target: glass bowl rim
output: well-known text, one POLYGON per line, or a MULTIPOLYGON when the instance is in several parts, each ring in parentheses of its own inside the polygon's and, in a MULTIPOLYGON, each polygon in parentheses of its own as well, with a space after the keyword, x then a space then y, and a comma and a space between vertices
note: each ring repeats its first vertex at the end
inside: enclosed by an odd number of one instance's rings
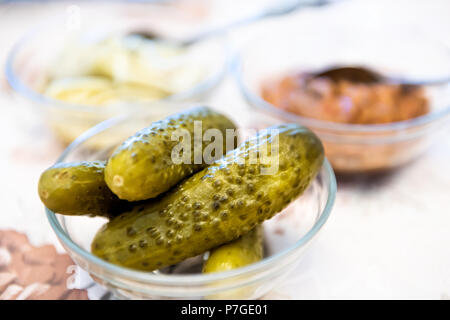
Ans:
MULTIPOLYGON (((45 207, 46 215, 53 230, 60 241, 72 251, 89 263, 100 267, 111 274, 115 274, 132 280, 149 284, 166 285, 200 285, 230 278, 248 275, 262 271, 268 267, 276 266, 278 262, 293 255, 306 245, 320 231, 330 215, 335 200, 337 189, 337 185, 334 172, 328 160, 325 157, 321 171, 323 170, 327 178, 328 182, 326 186, 328 193, 325 205, 314 225, 298 240, 292 245, 275 254, 265 258, 258 262, 238 269, 222 272, 206 274, 184 275, 175 275, 153 274, 149 272, 135 270, 119 266, 105 261, 95 256, 75 243, 64 230, 53 211, 45 207)), ((70 152, 90 138, 102 132, 127 119, 129 117, 124 115, 106 120, 91 128, 86 131, 71 143, 63 152, 55 163, 63 162, 70 152)))
MULTIPOLYGON (((394 131, 407 130, 413 128, 427 125, 436 121, 450 117, 450 104, 442 109, 430 112, 424 115, 411 119, 383 124, 357 124, 339 123, 311 118, 298 115, 281 109, 266 101, 259 95, 253 92, 246 83, 244 79, 245 78, 243 64, 244 51, 242 47, 233 55, 231 63, 231 70, 234 80, 246 102, 255 108, 269 113, 273 116, 278 116, 284 119, 289 119, 313 129, 321 129, 329 131, 334 131, 339 134, 346 133, 378 133, 388 131, 394 131)), ((438 80, 442 83, 438 85, 450 86, 450 74, 449 76, 438 80)))
MULTIPOLYGON (((211 39, 220 40, 223 51, 223 60, 218 68, 218 71, 214 71, 201 81, 189 89, 175 93, 164 98, 149 102, 140 102, 126 101, 115 104, 102 106, 73 104, 48 97, 40 93, 26 85, 14 70, 14 64, 18 55, 21 51, 33 37, 50 28, 62 18, 58 17, 47 21, 43 22, 24 33, 13 45, 8 53, 4 67, 4 71, 7 82, 12 87, 15 92, 29 100, 51 106, 71 110, 97 113, 106 112, 111 109, 120 108, 131 106, 135 108, 142 107, 146 108, 154 104, 178 102, 195 97, 209 91, 223 79, 229 69, 232 55, 230 45, 226 35, 217 35, 211 39)), ((210 38, 205 40, 210 42, 210 38)))

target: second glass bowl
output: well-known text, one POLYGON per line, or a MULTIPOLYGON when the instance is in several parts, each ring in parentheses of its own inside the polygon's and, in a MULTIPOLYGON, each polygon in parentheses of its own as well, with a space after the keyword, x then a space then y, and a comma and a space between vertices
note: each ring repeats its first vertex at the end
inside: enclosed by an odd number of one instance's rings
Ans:
MULTIPOLYGON (((168 14, 169 7, 161 12, 167 16, 167 22, 162 17, 156 18, 154 9, 151 4, 140 4, 140 15, 127 14, 136 4, 124 2, 110 4, 95 2, 80 5, 81 20, 79 26, 70 26, 66 16, 59 17, 35 27, 14 45, 7 60, 5 72, 8 82, 18 95, 31 107, 38 110, 44 120, 65 143, 70 143, 83 132, 102 121, 120 115, 148 109, 153 110, 157 119, 178 111, 173 109, 169 110, 165 102, 190 102, 203 101, 220 82, 227 70, 229 57, 227 40, 223 37, 215 37, 196 44, 190 55, 204 67, 205 73, 198 82, 167 97, 159 100, 148 102, 118 102, 111 105, 81 105, 53 99, 43 94, 43 90, 51 77, 51 72, 59 67, 54 65, 58 62, 63 51, 79 42, 84 45, 111 36, 125 35, 134 32, 146 31, 177 18, 177 13, 168 14), (144 15, 145 9, 153 14, 147 19, 144 15), (99 7, 104 9, 99 13, 99 7)), ((69 68, 77 71, 76 65, 69 68)))
MULTIPOLYGON (((257 263, 231 271, 211 274, 200 273, 202 261, 200 256, 180 264, 176 268, 174 274, 166 274, 162 272, 141 272, 111 264, 95 256, 90 253, 90 244, 97 231, 106 221, 105 219, 69 216, 63 216, 46 209, 48 218, 52 227, 63 246, 76 263, 90 274, 95 281, 109 288, 118 298, 141 299, 255 299, 263 296, 291 272, 301 260, 303 253, 312 240, 316 238, 329 216, 334 202, 336 191, 336 183, 333 171, 327 160, 315 179, 304 193, 281 213, 264 223, 265 245, 265 258, 257 263)), ((59 158, 58 162, 107 159, 113 149, 127 137, 153 121, 153 115, 142 114, 116 118, 105 121, 89 130, 73 142, 59 158)))
POLYGON ((327 156, 335 171, 342 174, 369 173, 392 169, 413 160, 433 142, 437 141, 450 117, 450 87, 448 70, 450 70, 450 50, 441 44, 418 34, 402 30, 353 28, 332 25, 322 28, 316 26, 312 32, 298 21, 282 18, 263 28, 264 32, 255 34, 242 50, 235 64, 237 82, 246 101, 251 105, 254 112, 267 115, 267 126, 275 121, 288 122, 297 122, 310 128, 320 137, 324 144, 327 156), (265 101, 261 95, 261 86, 264 81, 282 76, 290 72, 319 70, 336 65, 347 65, 366 66, 376 71, 385 71, 414 80, 432 81, 438 79, 448 79, 438 85, 426 85, 425 90, 430 106, 431 111, 426 115, 404 121, 382 124, 354 124, 338 123, 309 118, 285 111, 265 101))

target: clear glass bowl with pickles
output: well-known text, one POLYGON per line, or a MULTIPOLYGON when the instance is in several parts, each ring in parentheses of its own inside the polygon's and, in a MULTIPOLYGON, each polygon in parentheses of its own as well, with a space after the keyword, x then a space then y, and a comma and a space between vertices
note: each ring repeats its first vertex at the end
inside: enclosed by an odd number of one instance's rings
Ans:
MULTIPOLYGON (((203 100, 222 79, 227 69, 229 55, 227 41, 223 36, 212 37, 188 46, 179 46, 174 42, 163 41, 165 33, 164 25, 180 16, 179 9, 149 4, 136 4, 119 1, 106 7, 95 1, 80 5, 80 21, 70 21, 75 18, 64 15, 38 25, 19 39, 10 52, 6 66, 6 78, 15 92, 33 111, 38 110, 43 119, 63 142, 70 143, 83 132, 102 121, 112 117, 142 109, 158 109, 160 117, 170 114, 174 110, 165 110, 160 106, 163 101, 183 102, 203 100)), ((175 25, 183 26, 182 20, 175 25)))
POLYGON ((291 272, 301 260, 302 254, 328 219, 334 202, 336 186, 333 170, 325 158, 322 144, 314 133, 296 124, 282 124, 259 130, 249 127, 207 107, 193 107, 154 122, 153 115, 138 114, 118 117, 105 121, 89 130, 70 145, 54 165, 42 174, 39 183, 39 195, 45 206, 50 223, 63 246, 77 264, 87 271, 95 281, 107 287, 119 298, 138 299, 254 299, 262 297, 291 272))

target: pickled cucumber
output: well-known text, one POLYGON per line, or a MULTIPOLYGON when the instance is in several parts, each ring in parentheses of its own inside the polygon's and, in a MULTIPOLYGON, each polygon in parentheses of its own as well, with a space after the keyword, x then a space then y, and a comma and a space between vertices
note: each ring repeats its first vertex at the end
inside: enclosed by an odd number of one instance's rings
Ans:
POLYGON ((117 214, 122 211, 130 209, 131 206, 126 202, 122 201, 114 194, 108 188, 104 180, 104 169, 107 162, 101 161, 95 161, 89 162, 66 163, 58 163, 43 172, 40 178, 38 186, 38 192, 41 199, 45 206, 54 212, 66 215, 77 215, 100 216, 110 217, 117 214))
POLYGON ((210 251, 209 256, 203 267, 203 273, 207 273, 227 271, 239 268, 256 262, 261 260, 263 256, 263 247, 262 226, 259 225, 246 234, 231 242, 220 246, 210 251))
MULTIPOLYGON (((209 142, 202 140, 203 134, 207 129, 218 129, 225 138, 227 129, 235 129, 235 125, 226 117, 205 107, 200 107, 183 112, 154 123, 150 126, 141 130, 127 140, 115 150, 108 162, 105 171, 105 180, 110 189, 121 199, 132 201, 143 200, 155 197, 164 192, 187 176, 204 168, 207 164, 202 157, 202 152, 209 142), (191 141, 189 145, 190 153, 188 160, 175 163, 172 159, 172 151, 181 142, 171 136, 177 133, 187 132, 191 141), (197 119, 201 125, 200 147, 195 149, 194 132, 194 123, 197 119), (200 161, 197 160, 200 151, 200 161)), ((221 157, 226 149, 226 141, 224 137, 222 153, 215 156, 221 157)))
POLYGON ((323 146, 318 138, 309 130, 296 124, 291 124, 272 127, 262 131, 203 170, 186 179, 160 198, 135 207, 131 211, 116 217, 102 227, 96 235, 91 245, 93 254, 109 262, 126 267, 142 270, 152 270, 177 263, 187 258, 201 254, 213 248, 236 239, 279 212, 304 191, 320 169, 324 156, 323 146), (267 169, 274 163, 278 164, 277 169, 267 175, 267 169), (270 152, 261 155, 270 145, 270 152), (257 161, 250 161, 256 155, 257 161))

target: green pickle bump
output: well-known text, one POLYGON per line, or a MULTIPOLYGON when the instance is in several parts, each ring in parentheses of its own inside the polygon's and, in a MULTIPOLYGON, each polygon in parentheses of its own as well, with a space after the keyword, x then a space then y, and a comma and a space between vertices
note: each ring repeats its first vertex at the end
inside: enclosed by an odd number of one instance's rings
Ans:
POLYGON ((259 225, 246 234, 243 235, 237 239, 229 243, 224 244, 211 250, 207 259, 203 267, 203 273, 208 273, 228 271, 246 266, 261 260, 263 257, 263 233, 262 226, 259 225))
POLYGON ((283 209, 306 189, 321 167, 324 157, 323 147, 317 136, 307 129, 295 124, 288 124, 269 128, 260 132, 203 170, 186 179, 161 197, 140 206, 135 206, 131 211, 116 217, 102 227, 96 235, 91 246, 93 254, 105 260, 118 265, 140 270, 153 270, 177 263, 187 258, 201 254, 211 249, 234 240, 248 232, 283 209), (270 174, 261 174, 271 167, 278 162, 278 169, 270 174), (263 150, 271 150, 267 157, 261 157, 263 150), (248 161, 257 155, 258 161, 248 161))
POLYGON ((104 170, 106 163, 103 161, 86 162, 64 163, 59 163, 54 165, 43 172, 39 180, 38 191, 41 200, 46 207, 55 212, 66 215, 81 215, 110 217, 129 209, 128 204, 120 200, 107 186, 104 180, 104 170))
MULTIPOLYGON (((198 107, 168 117, 162 120, 155 122, 148 127, 141 130, 126 140, 122 145, 117 148, 109 160, 105 170, 105 180, 110 189, 121 199, 135 201, 153 198, 168 190, 184 178, 204 168, 207 164, 201 158, 194 158, 194 152, 203 151, 206 145, 211 143, 203 140, 203 146, 194 150, 194 121, 201 121, 201 138, 207 129, 219 129, 225 138, 227 129, 236 129, 235 125, 226 117, 206 107, 198 107), (178 164, 172 161, 172 149, 181 142, 171 136, 175 133, 181 132, 181 128, 190 134, 191 159, 178 164)), ((222 156, 226 149, 226 139, 223 139, 223 153, 218 155, 217 158, 222 156)))

